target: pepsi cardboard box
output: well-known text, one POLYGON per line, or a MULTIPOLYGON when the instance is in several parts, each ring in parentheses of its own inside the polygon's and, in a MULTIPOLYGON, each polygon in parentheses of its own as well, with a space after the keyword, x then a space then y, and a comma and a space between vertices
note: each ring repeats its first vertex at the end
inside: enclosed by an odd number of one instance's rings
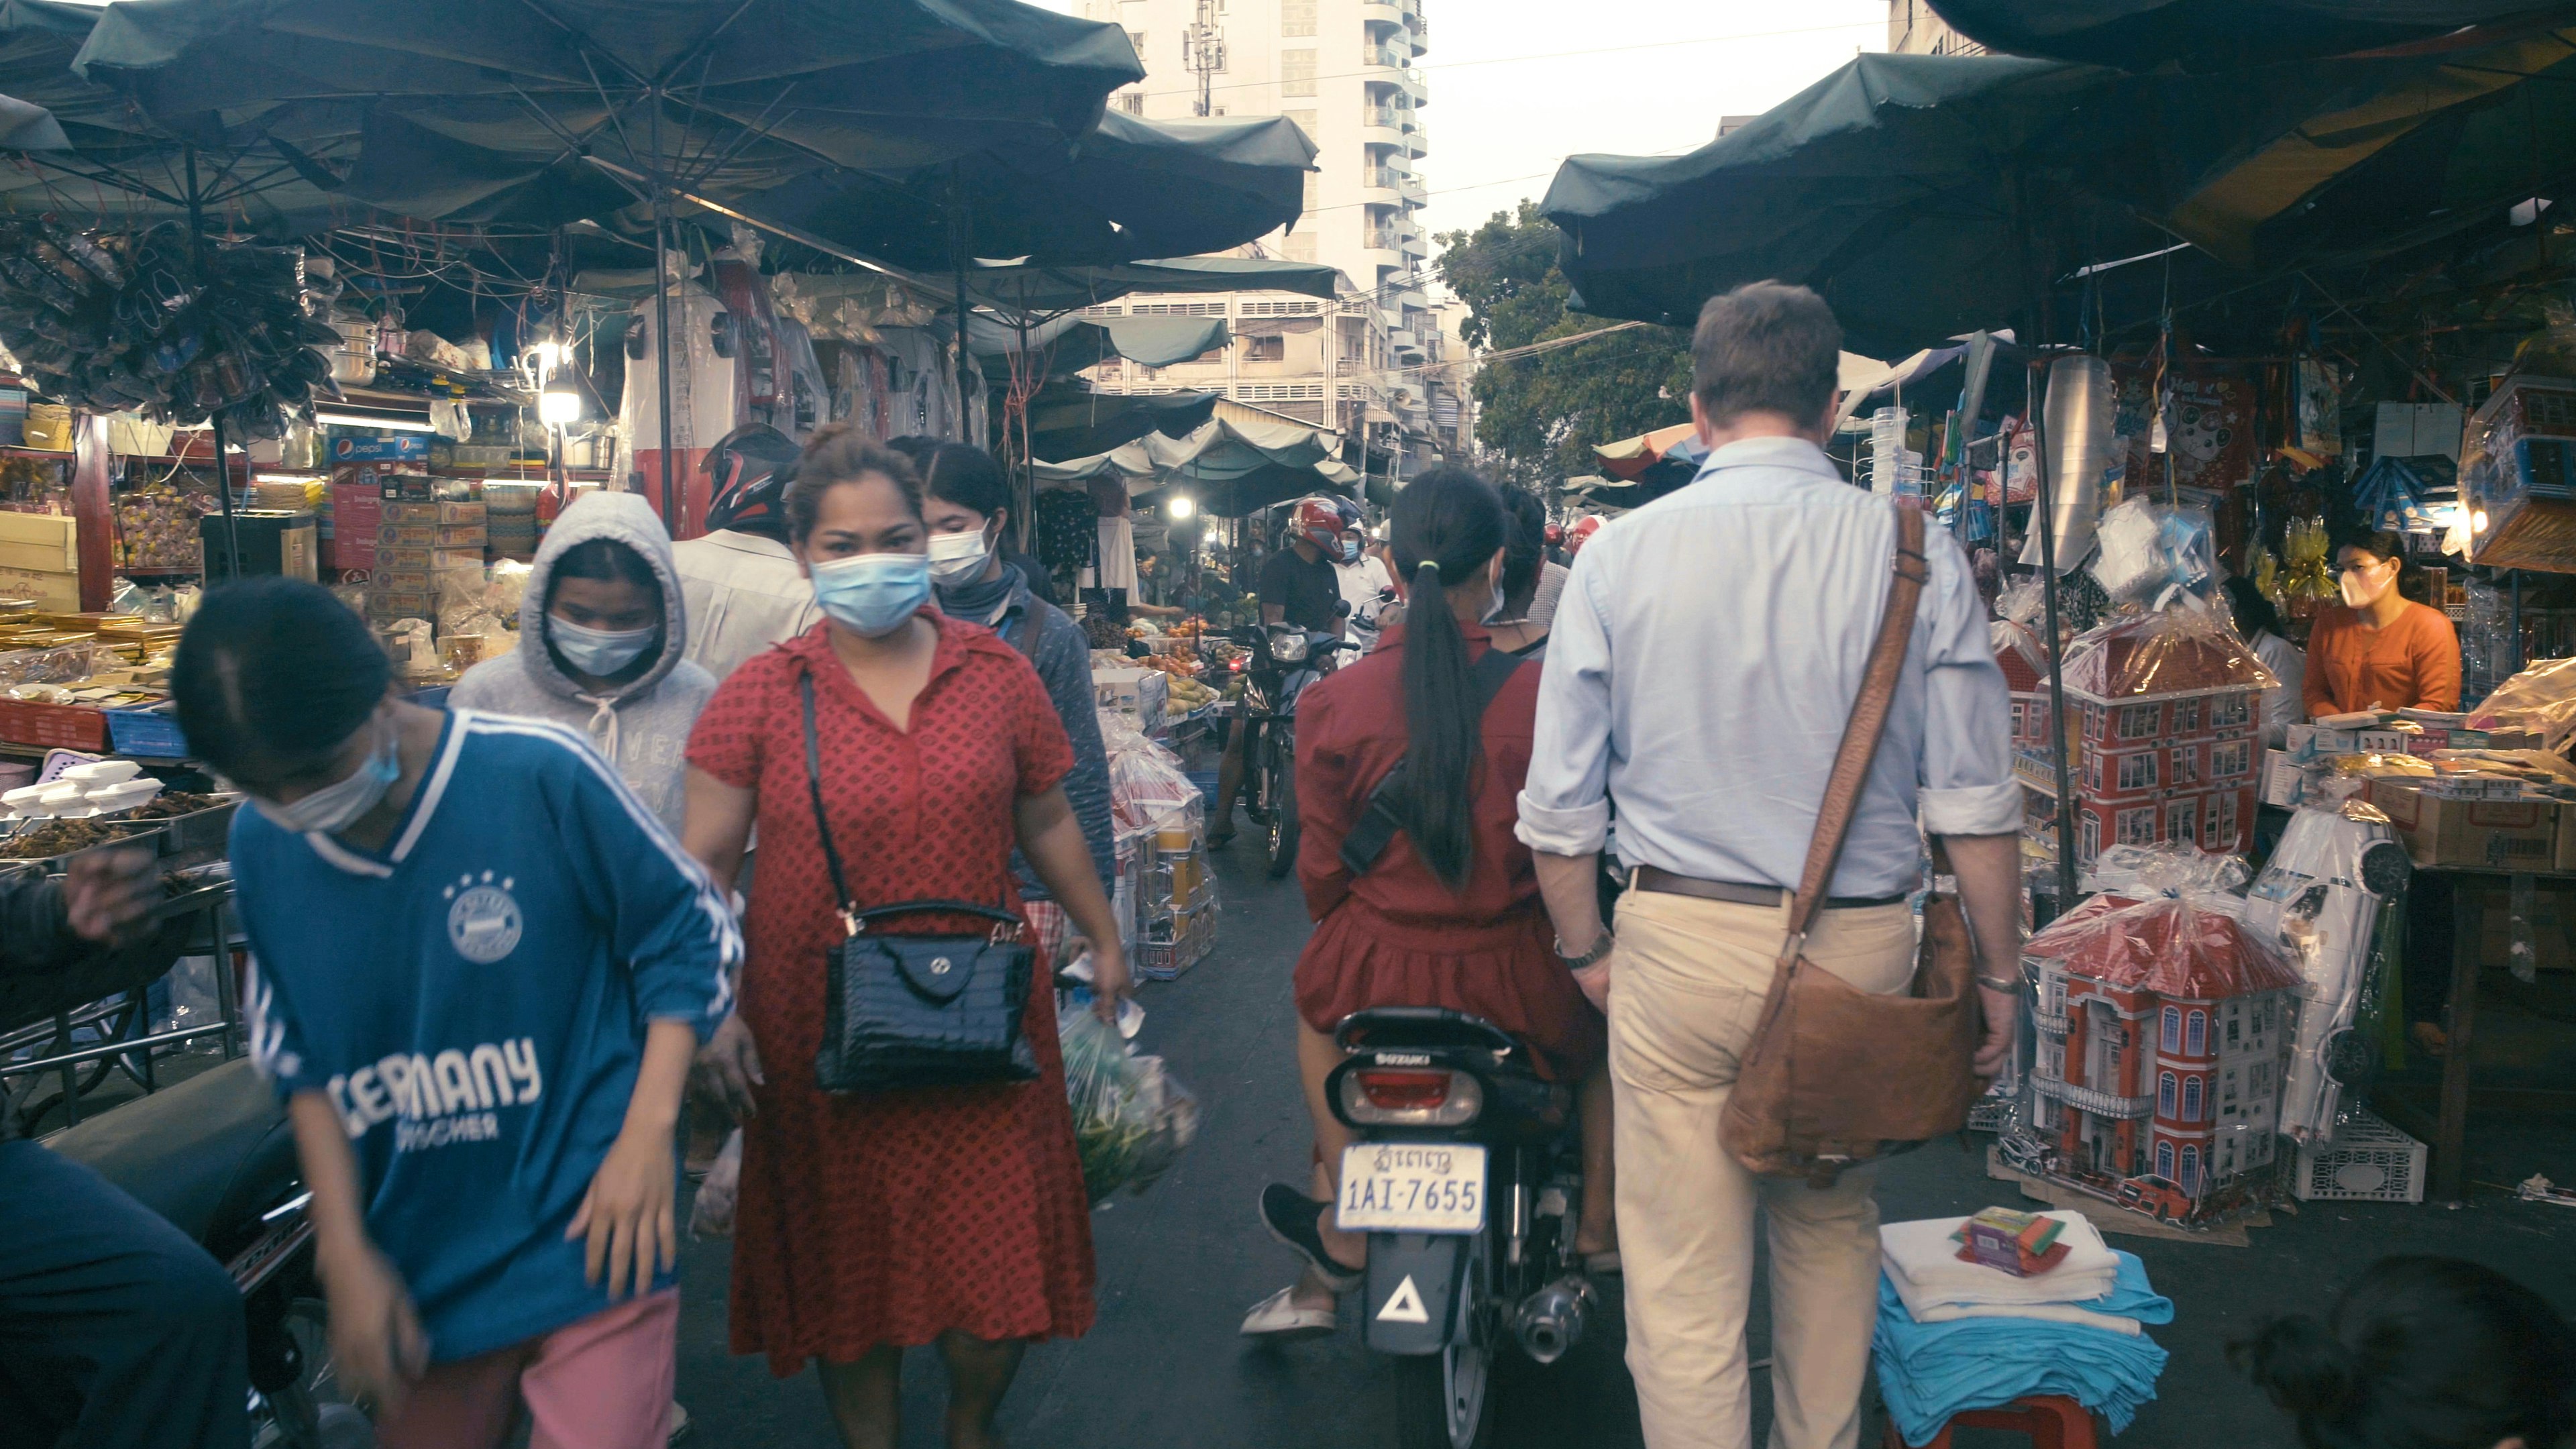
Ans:
POLYGON ((403 432, 386 435, 366 436, 335 434, 329 441, 329 459, 332 463, 409 461, 426 465, 430 457, 433 434, 417 432, 403 432))

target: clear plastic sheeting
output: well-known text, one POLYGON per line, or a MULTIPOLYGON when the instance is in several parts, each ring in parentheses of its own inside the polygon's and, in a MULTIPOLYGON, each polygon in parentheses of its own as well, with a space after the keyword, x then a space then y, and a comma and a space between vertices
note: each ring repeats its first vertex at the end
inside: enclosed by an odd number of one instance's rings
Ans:
POLYGON ((2268 690, 2280 684, 2223 616, 2188 595, 2177 606, 2104 625, 2078 638, 2070 647, 2062 676, 2066 689, 2100 700, 2132 701, 2234 690, 2268 690))
POLYGON ((1060 1014, 1059 1033, 1075 1137, 1089 1200, 1097 1205, 1122 1190, 1141 1193, 1173 1165, 1195 1137, 1199 1114, 1196 1098, 1168 1073, 1160 1056, 1133 1054, 1118 1030, 1083 1008, 1060 1014))
POLYGON ((2280 1130, 2301 1142, 2326 1140, 2345 1118, 2346 1088, 2357 1100, 2378 1060, 2372 1047, 2380 1011, 2382 922, 2389 896, 2403 888, 2409 873, 2405 852, 2381 811, 2356 799, 2333 807, 2295 811, 2277 848, 2249 892, 2244 914, 2249 931, 2275 946, 2302 976, 2282 1095, 2280 1130))
MULTIPOLYGON (((2230 853, 2204 851, 2187 842, 2161 842, 2144 845, 2117 845, 2105 848, 2087 879, 2087 889, 2133 900, 2172 895, 2216 896, 2243 892, 2251 873, 2244 858, 2230 853)), ((2215 906, 2220 903, 2204 900, 2203 906, 2215 906)))
POLYGON ((2540 732, 2546 751, 2562 752, 2576 736, 2576 657, 2538 661, 2504 681, 2471 713, 2469 728, 2484 730, 2518 728, 2540 732))
POLYGON ((2205 595, 2216 570, 2212 518, 2204 508, 2162 506, 2137 496, 2106 511, 2098 527, 2099 553, 2090 570, 2114 603, 2152 605, 2173 588, 2205 595))

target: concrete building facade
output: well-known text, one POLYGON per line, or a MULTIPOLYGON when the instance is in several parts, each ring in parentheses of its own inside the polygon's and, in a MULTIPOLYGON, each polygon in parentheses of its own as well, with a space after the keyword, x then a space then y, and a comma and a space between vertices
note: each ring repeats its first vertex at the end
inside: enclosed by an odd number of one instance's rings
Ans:
POLYGON ((1466 450, 1457 420, 1472 413, 1456 358, 1455 322, 1443 318, 1428 289, 1430 244, 1419 215, 1427 200, 1428 88, 1416 63, 1430 40, 1421 0, 1086 0, 1081 13, 1125 27, 1148 71, 1145 81, 1112 94, 1111 106, 1153 119, 1284 114, 1319 147, 1303 214, 1295 224, 1254 244, 1259 254, 1333 266, 1345 281, 1334 301, 1261 293, 1193 297, 1138 295, 1090 311, 1101 316, 1167 313, 1227 316, 1235 341, 1221 353, 1159 369, 1112 361, 1093 371, 1093 385, 1105 393, 1205 389, 1365 437, 1371 451, 1402 476, 1466 450))

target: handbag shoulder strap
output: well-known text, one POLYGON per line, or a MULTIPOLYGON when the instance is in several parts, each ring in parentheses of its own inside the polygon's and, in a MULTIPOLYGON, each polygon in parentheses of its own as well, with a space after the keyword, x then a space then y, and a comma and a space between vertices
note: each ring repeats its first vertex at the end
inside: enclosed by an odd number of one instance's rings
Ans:
POLYGON ((1862 685, 1836 754, 1799 886, 1792 901, 1788 933, 1779 962, 1784 968, 1794 963, 1802 950, 1806 933, 1827 896, 1831 878, 1878 748, 1892 704, 1928 570, 1922 512, 1908 502, 1895 505, 1898 527, 1887 603, 1865 669, 1862 685))
MULTIPOLYGON (((1401 784, 1409 758, 1409 752, 1377 784, 1338 852, 1340 861, 1355 876, 1367 874, 1405 825, 1398 812, 1401 784)), ((1475 716, 1479 721, 1525 659, 1491 645, 1470 669, 1470 688, 1475 716)))
POLYGON ((859 934, 859 910, 846 882, 844 867, 835 845, 822 794, 814 682, 810 666, 799 675, 803 740, 810 799, 820 841, 837 898, 839 914, 849 937, 859 934))
POLYGON ((799 675, 803 737, 810 802, 815 817, 818 834, 838 903, 838 911, 848 936, 858 936, 863 922, 882 917, 917 912, 934 912, 975 915, 1013 926, 1021 925, 1021 917, 1003 908, 959 900, 927 899, 860 909, 849 888, 825 809, 820 782, 820 761, 813 676, 809 667, 799 675))

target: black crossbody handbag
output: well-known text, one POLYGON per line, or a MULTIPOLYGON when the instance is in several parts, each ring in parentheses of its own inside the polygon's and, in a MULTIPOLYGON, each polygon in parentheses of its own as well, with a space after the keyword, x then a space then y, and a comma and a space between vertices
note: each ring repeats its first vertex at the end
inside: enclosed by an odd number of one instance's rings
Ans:
POLYGON ((801 677, 803 733, 811 802, 846 936, 826 953, 825 1020, 815 1063, 816 1085, 829 1094, 861 1094, 940 1086, 1026 1082, 1039 1076, 1036 1058, 1022 1027, 1035 961, 1020 918, 1005 909, 954 900, 920 900, 861 909, 852 897, 823 806, 813 676, 801 677), (873 933, 870 922, 920 912, 972 915, 997 923, 984 935, 908 936, 873 933))

